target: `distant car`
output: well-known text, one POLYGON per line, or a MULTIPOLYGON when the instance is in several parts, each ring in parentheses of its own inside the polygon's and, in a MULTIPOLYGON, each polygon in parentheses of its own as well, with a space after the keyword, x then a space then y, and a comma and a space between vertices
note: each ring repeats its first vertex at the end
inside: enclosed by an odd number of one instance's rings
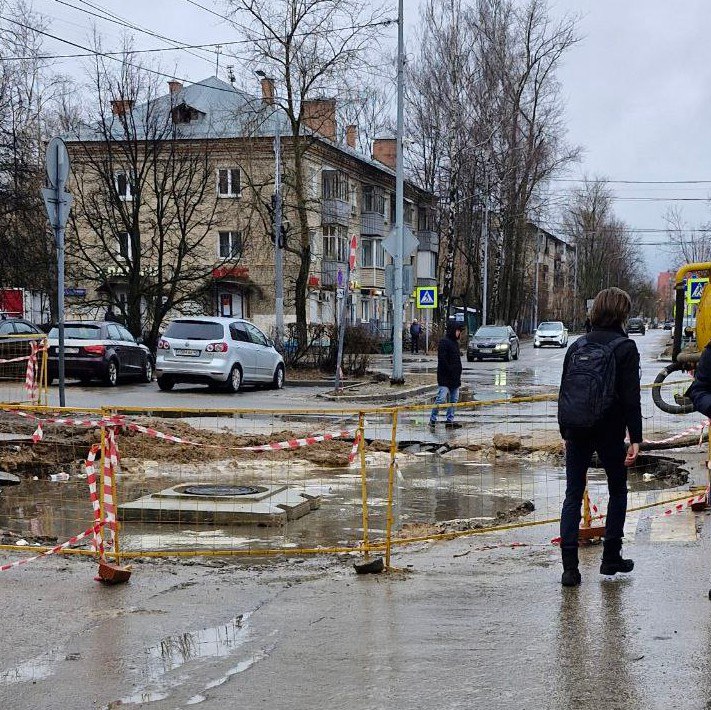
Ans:
POLYGON ((674 326, 674 321, 672 320, 665 320, 663 324, 663 329, 666 330, 672 330, 674 326))
POLYGON ((534 348, 538 348, 547 345, 554 345, 560 347, 566 347, 568 344, 568 331, 562 322, 558 321, 553 321, 549 322, 544 322, 540 323, 534 334, 534 348))
MULTIPOLYGON (((97 379, 110 386, 116 386, 120 378, 127 377, 139 378, 145 382, 151 382, 154 370, 153 359, 148 348, 137 340, 124 326, 113 322, 79 321, 65 322, 65 376, 78 379, 84 384, 97 379)), ((58 377, 59 328, 55 325, 49 333, 48 379, 50 383, 58 377)))
POLYGON ((633 317, 628 319, 627 326, 627 330, 628 334, 633 333, 639 333, 644 335, 646 331, 645 323, 643 319, 638 317, 633 317))
MULTIPOLYGON (((24 319, 18 318, 7 318, 0 321, 0 360, 8 360, 21 357, 27 357, 31 352, 30 341, 33 340, 32 336, 36 335, 39 340, 43 340, 46 336, 39 327, 24 319)), ((0 368, 0 376, 4 379, 24 379, 27 369, 27 360, 11 363, 1 363, 0 368)))
POLYGON ((494 358, 509 361, 518 359, 520 351, 520 343, 515 331, 509 326, 500 326, 486 325, 479 328, 469 339, 467 349, 467 361, 472 362, 476 360, 480 361, 485 358, 494 358))
POLYGON ((214 387, 223 387, 231 392, 237 392, 243 383, 257 383, 268 384, 275 389, 280 389, 284 386, 285 370, 283 358, 274 347, 274 343, 249 321, 234 318, 205 316, 180 318, 173 321, 168 327, 158 343, 156 363, 157 382, 161 390, 169 391, 178 383, 202 383, 214 387))

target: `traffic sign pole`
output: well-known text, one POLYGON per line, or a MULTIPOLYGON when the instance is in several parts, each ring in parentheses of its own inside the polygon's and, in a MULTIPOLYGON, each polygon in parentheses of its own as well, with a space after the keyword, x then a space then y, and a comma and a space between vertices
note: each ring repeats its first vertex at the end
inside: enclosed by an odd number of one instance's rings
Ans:
POLYGON ((356 261, 357 239, 356 235, 352 235, 349 248, 349 256, 346 274, 346 281, 344 287, 339 328, 339 337, 335 378, 335 391, 340 390, 341 384, 341 373, 347 315, 349 296, 351 272, 355 269, 356 261))
POLYGON ((61 408, 66 405, 65 394, 65 335, 64 331, 65 313, 64 289, 65 277, 65 229, 72 203, 72 196, 65 192, 64 188, 69 174, 69 156, 64 142, 59 138, 53 138, 48 145, 46 153, 46 167, 47 177, 51 187, 41 189, 50 223, 54 231, 57 254, 57 272, 58 292, 57 296, 58 316, 58 363, 59 399, 61 408))

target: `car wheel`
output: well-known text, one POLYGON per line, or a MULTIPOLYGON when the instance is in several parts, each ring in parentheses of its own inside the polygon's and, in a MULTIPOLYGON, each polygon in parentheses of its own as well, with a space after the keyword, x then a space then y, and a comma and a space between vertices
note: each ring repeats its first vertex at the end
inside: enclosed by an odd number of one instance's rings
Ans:
POLYGON ((518 360, 519 358, 520 350, 520 346, 518 346, 513 357, 514 360, 518 360))
POLYGON ((273 378, 271 389, 279 390, 283 388, 284 384, 285 377, 284 368, 280 363, 276 369, 273 378))
POLYGON ((539 345, 537 345, 534 343, 533 347, 535 348, 533 349, 537 349, 541 346, 539 345))
POLYGON ((142 376, 143 381, 149 383, 153 380, 153 365, 150 357, 146 357, 146 362, 143 369, 142 376))
POLYGON ((104 382, 109 386, 113 387, 117 385, 118 381, 118 363, 112 359, 108 363, 104 377, 104 382))
POLYGON ((172 377, 164 375, 157 378, 157 382, 160 390, 163 391, 171 391, 175 384, 175 382, 172 377))
POLYGON ((238 365, 234 365, 229 375, 226 384, 226 388, 228 392, 234 393, 238 392, 241 386, 242 380, 242 371, 238 365))

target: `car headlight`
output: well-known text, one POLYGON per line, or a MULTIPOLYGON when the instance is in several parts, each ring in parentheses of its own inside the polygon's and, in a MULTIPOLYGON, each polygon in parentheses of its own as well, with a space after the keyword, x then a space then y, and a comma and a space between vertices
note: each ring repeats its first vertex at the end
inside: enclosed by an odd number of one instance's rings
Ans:
POLYGON ((500 343, 495 346, 495 350, 507 350, 509 347, 510 346, 506 343, 500 343))

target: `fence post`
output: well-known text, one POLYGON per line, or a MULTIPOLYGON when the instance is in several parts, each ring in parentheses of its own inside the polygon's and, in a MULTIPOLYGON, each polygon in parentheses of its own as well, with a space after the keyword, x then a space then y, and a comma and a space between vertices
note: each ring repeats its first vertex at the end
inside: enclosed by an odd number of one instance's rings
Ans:
POLYGON ((365 423, 365 416, 363 412, 359 412, 359 422, 358 431, 359 443, 360 465, 361 485, 362 507, 362 520, 363 534, 362 545, 367 559, 369 554, 369 531, 368 506, 367 475, 365 449, 364 429, 365 423))
MULTIPOLYGON (((106 410, 102 406, 100 417, 101 417, 100 436, 100 465, 99 474, 97 477, 97 492, 99 500, 99 509, 100 515, 99 519, 102 524, 105 520, 104 491, 104 481, 106 461, 106 430, 104 421, 106 417, 106 410)), ((106 537, 105 536, 105 526, 102 525, 100 532, 102 542, 102 546, 105 550, 106 537)))
POLYGON ((387 570, 390 571, 391 547, 393 516, 393 495, 395 471, 397 448, 397 434, 398 414, 399 410, 396 408, 392 410, 392 423, 389 472, 388 477, 387 508, 386 531, 386 554, 385 565, 387 570))

